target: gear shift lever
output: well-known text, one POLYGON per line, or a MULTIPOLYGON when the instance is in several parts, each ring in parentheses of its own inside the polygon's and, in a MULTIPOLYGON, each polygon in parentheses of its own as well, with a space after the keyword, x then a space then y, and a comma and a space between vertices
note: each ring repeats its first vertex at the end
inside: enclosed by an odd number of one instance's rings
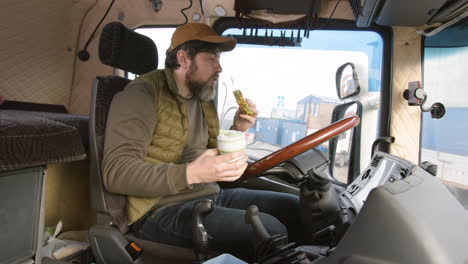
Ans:
POLYGON ((251 225, 255 235, 256 248, 255 249, 259 264, 286 263, 295 263, 300 264, 305 263, 309 263, 304 253, 295 249, 295 243, 288 243, 288 237, 280 234, 276 234, 272 236, 269 235, 258 215, 259 211, 257 206, 252 205, 246 210, 245 217, 245 222, 251 225))
POLYGON ((259 211, 257 206, 253 205, 251 205, 247 210, 245 214, 245 222, 248 224, 252 225, 252 228, 256 236, 260 242, 264 241, 270 238, 270 236, 266 230, 259 217, 258 214, 259 211))
POLYGON ((305 238, 307 243, 315 245, 334 245, 344 232, 348 225, 348 217, 347 212, 340 207, 339 196, 335 189, 331 184, 330 179, 321 171, 314 168, 308 171, 308 177, 306 181, 301 184, 300 189, 301 213, 304 229, 305 238))
POLYGON ((193 241, 194 249, 196 258, 195 263, 202 263, 207 259, 207 255, 209 250, 209 236, 203 224, 203 217, 210 213, 213 208, 213 201, 208 199, 204 199, 199 201, 194 204, 192 211, 192 219, 193 241))

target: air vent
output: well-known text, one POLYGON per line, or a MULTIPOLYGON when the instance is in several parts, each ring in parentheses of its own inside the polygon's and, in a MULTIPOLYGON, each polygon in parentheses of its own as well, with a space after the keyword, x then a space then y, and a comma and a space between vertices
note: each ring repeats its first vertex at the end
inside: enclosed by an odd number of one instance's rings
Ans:
POLYGON ((362 9, 361 0, 348 0, 349 4, 350 4, 355 18, 358 18, 361 14, 362 13, 362 9))
POLYGON ((356 21, 356 25, 359 27, 368 27, 372 25, 379 10, 381 3, 382 0, 348 0, 349 4, 350 4, 353 11, 356 21))
POLYGON ((369 169, 363 174, 362 179, 365 180, 369 178, 370 178, 371 174, 371 170, 369 169))
POLYGON ((382 156, 376 155, 372 161, 371 166, 373 167, 377 167, 379 163, 382 158, 382 156))
POLYGON ((359 190, 360 189, 358 184, 354 184, 352 185, 348 188, 348 192, 352 195, 355 195, 359 190))

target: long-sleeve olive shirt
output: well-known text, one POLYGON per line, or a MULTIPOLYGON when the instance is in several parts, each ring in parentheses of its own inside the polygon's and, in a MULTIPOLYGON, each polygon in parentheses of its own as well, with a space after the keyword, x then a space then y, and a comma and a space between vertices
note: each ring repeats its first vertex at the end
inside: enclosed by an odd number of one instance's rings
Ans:
MULTIPOLYGON (((158 119, 157 112, 157 102, 153 90, 148 83, 138 79, 133 81, 121 92, 115 95, 110 108, 106 128, 103 164, 104 184, 108 191, 127 195, 149 197, 162 197, 157 205, 159 206, 169 203, 192 199, 206 195, 219 192, 219 187, 216 183, 187 185, 186 164, 192 161, 205 151, 209 139, 207 124, 204 119, 199 98, 183 98, 179 95, 187 109, 189 125, 189 132, 187 141, 180 160, 175 163, 156 164, 144 161, 158 119)), ((166 69, 165 73, 169 86, 176 86, 171 70, 166 69)))

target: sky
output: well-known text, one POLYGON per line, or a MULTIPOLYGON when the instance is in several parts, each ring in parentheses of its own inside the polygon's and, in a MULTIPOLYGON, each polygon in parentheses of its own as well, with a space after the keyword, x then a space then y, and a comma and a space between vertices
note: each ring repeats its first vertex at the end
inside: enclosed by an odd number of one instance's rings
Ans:
POLYGON ((284 108, 295 110, 298 101, 311 94, 321 97, 337 98, 335 84, 336 69, 343 64, 351 60, 362 68, 366 68, 367 56, 361 52, 327 51, 320 51, 296 49, 289 49, 267 48, 243 47, 239 46, 234 51, 222 54, 221 60, 223 71, 220 76, 220 96, 224 97, 225 83, 229 91, 240 89, 245 97, 249 98, 258 105, 264 116, 268 116, 272 108, 278 105, 278 96, 284 96, 284 108))

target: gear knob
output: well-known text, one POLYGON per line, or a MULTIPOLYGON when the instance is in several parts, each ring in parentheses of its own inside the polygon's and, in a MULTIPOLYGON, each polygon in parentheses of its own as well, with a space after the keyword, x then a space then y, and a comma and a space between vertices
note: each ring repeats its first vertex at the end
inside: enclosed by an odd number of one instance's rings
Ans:
POLYGON ((196 257, 196 261, 200 263, 207 259, 207 254, 209 251, 209 236, 206 229, 203 224, 203 218, 212 211, 213 207, 213 201, 208 199, 204 199, 199 201, 194 204, 192 211, 192 217, 193 243, 196 257))
POLYGON ((266 230, 258 215, 259 211, 257 206, 253 205, 252 205, 246 210, 245 217, 245 221, 246 223, 251 225, 253 229, 255 234, 259 241, 260 242, 267 240, 271 237, 270 236, 266 230))

